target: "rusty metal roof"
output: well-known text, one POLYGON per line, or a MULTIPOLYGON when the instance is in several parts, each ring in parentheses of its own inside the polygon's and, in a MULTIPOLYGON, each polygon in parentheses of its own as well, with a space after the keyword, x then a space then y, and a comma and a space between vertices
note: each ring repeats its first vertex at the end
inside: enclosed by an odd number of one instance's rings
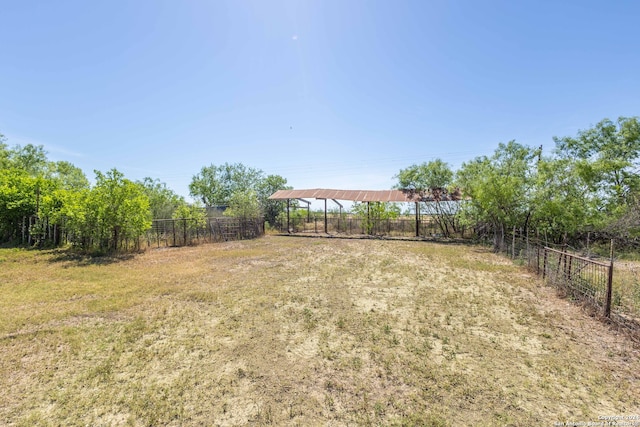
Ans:
POLYGON ((324 189, 303 189, 299 190, 279 190, 268 198, 274 200, 298 199, 303 198, 330 199, 343 200, 361 202, 414 202, 418 200, 412 199, 409 195, 400 190, 346 190, 324 189))

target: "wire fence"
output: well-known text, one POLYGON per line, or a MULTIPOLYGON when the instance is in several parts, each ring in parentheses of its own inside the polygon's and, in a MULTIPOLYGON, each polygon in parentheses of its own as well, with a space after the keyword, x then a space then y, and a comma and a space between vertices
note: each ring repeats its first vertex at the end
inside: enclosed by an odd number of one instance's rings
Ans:
POLYGON ((509 234, 504 251, 509 257, 526 265, 544 279, 545 282, 559 289, 563 294, 592 308, 596 313, 618 325, 627 328, 636 339, 640 339, 640 262, 627 262, 616 260, 613 255, 613 242, 611 242, 610 257, 606 258, 592 252, 592 242, 586 242, 578 248, 567 245, 556 245, 556 247, 519 233, 509 234))
POLYGON ((285 217, 276 224, 278 231, 285 233, 305 233, 322 234, 320 233, 355 235, 370 235, 374 236, 435 238, 444 237, 462 237, 463 230, 444 230, 440 224, 429 216, 422 215, 417 223, 419 227, 416 233, 416 220, 407 218, 385 219, 369 219, 345 214, 341 216, 337 215, 328 215, 325 222, 324 216, 290 217, 288 225, 285 217))
POLYGON ((58 223, 51 223, 45 218, 37 228, 37 217, 25 218, 21 231, 21 243, 30 246, 47 247, 69 244, 84 248, 106 248, 118 252, 137 251, 152 247, 172 247, 214 242, 251 239, 264 235, 265 227, 263 218, 239 218, 229 217, 197 219, 190 218, 172 219, 154 219, 150 228, 139 236, 124 236, 113 243, 110 235, 102 239, 74 234, 66 229, 64 219, 58 223))
POLYGON ((192 219, 162 219, 154 220, 150 229, 146 232, 145 241, 147 247, 169 247, 194 245, 205 243, 252 239, 264 235, 264 220, 260 218, 229 218, 208 218, 204 220, 192 219))
POLYGON ((604 263, 561 250, 537 246, 536 251, 536 270, 541 274, 543 279, 561 288, 569 295, 577 299, 585 300, 595 307, 601 310, 605 317, 610 317, 612 302, 613 272, 614 262, 604 263))

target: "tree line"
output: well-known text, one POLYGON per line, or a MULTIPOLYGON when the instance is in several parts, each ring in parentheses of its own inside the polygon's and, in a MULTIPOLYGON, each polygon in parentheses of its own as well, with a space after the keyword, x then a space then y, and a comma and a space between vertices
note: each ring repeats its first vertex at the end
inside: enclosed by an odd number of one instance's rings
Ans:
POLYGON ((81 169, 66 161, 50 161, 42 145, 8 146, 6 138, 0 133, 0 244, 58 245, 65 241, 83 250, 116 251, 124 241, 130 240, 134 242, 150 228, 153 219, 186 218, 204 221, 206 214, 205 206, 224 206, 226 215, 245 217, 263 216, 272 222, 283 207, 281 203, 268 200, 268 196, 279 189, 287 189, 287 180, 277 175, 265 175, 262 171, 237 164, 204 167, 200 173, 194 176, 189 193, 198 201, 189 203, 160 180, 147 177, 140 181, 129 180, 115 168, 105 172, 95 171, 95 184, 91 184, 81 169))
POLYGON ((640 234, 640 124, 637 117, 621 117, 615 121, 604 119, 589 129, 579 131, 576 136, 554 137, 555 147, 550 155, 543 155, 542 147, 529 147, 513 141, 499 144, 493 155, 479 157, 464 163, 456 173, 440 160, 411 166, 398 172, 396 187, 412 194, 459 192, 463 201, 455 215, 440 215, 439 219, 472 226, 478 231, 493 235, 494 250, 501 250, 505 244, 505 235, 514 228, 526 233, 532 230, 548 241, 562 244, 587 233, 616 238, 625 243, 637 242, 640 234))
MULTIPOLYGON (((525 233, 533 230, 549 241, 564 242, 589 231, 618 238, 628 242, 638 241, 640 234, 640 124, 637 117, 621 117, 615 121, 606 119, 574 136, 554 137, 555 146, 550 155, 544 155, 541 147, 529 147, 513 141, 499 144, 492 156, 481 156, 465 163, 456 172, 440 159, 401 169, 397 175, 395 188, 401 189, 418 200, 431 200, 430 211, 445 235, 457 232, 460 227, 471 227, 479 234, 492 234, 495 250, 504 247, 506 234, 515 227, 525 233), (448 200, 463 200, 454 209, 448 200)), ((290 189, 285 178, 237 163, 205 166, 190 180, 189 193, 195 202, 189 203, 159 180, 147 177, 140 181, 131 181, 115 168, 105 172, 95 171, 95 184, 91 184, 81 169, 66 161, 49 161, 43 147, 31 145, 9 147, 0 133, 0 243, 24 243, 27 235, 31 245, 59 244, 63 233, 67 242, 83 249, 117 250, 121 242, 127 239, 135 240, 150 227, 152 219, 193 218, 204 220, 206 207, 218 207, 228 215, 240 217, 262 217, 274 226, 287 205, 267 198, 277 190, 290 189)), ((378 204, 374 213, 378 216, 398 216, 396 208, 378 204)), ((355 205, 354 211, 371 215, 371 210, 355 205)))

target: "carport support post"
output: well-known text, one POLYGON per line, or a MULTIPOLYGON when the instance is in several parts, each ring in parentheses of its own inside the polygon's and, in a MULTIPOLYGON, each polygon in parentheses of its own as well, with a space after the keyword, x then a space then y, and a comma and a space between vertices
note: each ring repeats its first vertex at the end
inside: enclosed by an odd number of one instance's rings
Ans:
POLYGON ((328 233, 328 229, 327 214, 327 199, 324 199, 324 225, 325 233, 328 233))
POLYGON ((342 217, 342 204, 339 203, 336 199, 332 199, 334 203, 336 203, 339 207, 339 215, 337 219, 336 228, 336 230, 339 234, 340 232, 340 225, 342 217))
POLYGON ((419 227, 420 222, 419 215, 419 202, 415 202, 415 214, 416 224, 415 222, 416 237, 418 237, 420 236, 419 227))
POLYGON ((290 199, 287 199, 287 233, 290 233, 290 199))

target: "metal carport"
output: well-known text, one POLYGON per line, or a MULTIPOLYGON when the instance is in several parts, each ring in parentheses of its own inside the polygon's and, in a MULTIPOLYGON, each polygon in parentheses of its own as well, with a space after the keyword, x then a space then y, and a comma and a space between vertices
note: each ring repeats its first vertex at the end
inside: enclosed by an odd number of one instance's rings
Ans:
POLYGON ((328 233, 327 218, 327 200, 332 200, 342 208, 342 206, 337 200, 360 202, 400 202, 404 203, 408 202, 412 202, 416 204, 416 236, 419 237, 419 214, 418 203, 422 201, 432 201, 435 199, 431 196, 425 197, 413 192, 398 190, 347 190, 325 189, 302 189, 298 190, 278 190, 268 198, 274 200, 287 200, 287 230, 289 233, 290 227, 290 200, 297 199, 310 203, 304 199, 311 198, 325 201, 324 216, 324 225, 325 233, 328 233))

